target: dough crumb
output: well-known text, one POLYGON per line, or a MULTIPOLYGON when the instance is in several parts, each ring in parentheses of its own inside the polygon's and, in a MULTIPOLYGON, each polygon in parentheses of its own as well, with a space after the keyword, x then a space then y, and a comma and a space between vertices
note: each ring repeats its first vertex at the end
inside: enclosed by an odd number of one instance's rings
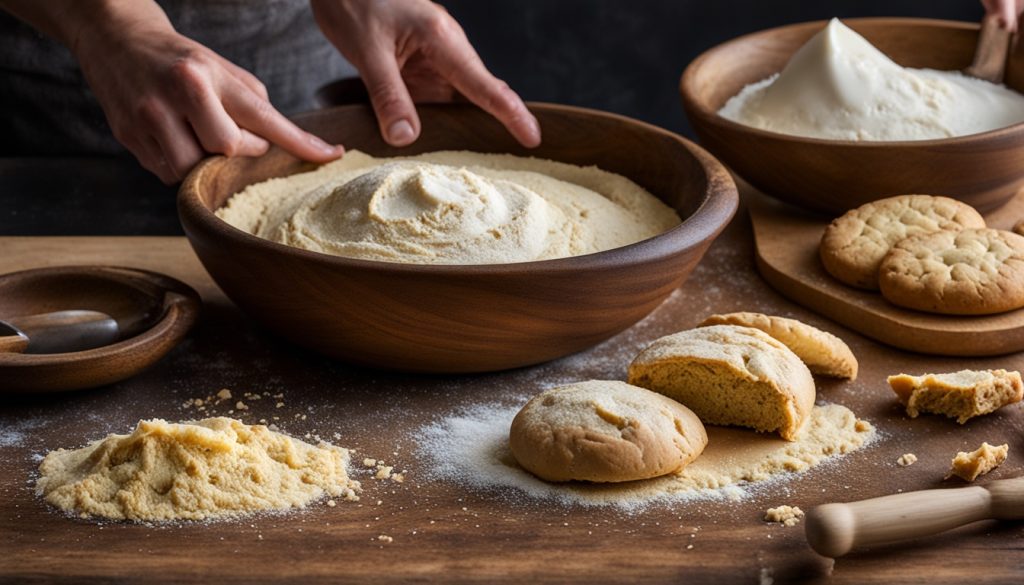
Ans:
POLYGON ((381 534, 377 537, 378 541, 389 543, 393 542, 393 537, 386 535, 381 534))
POLYGON ((130 435, 112 435, 77 450, 59 449, 48 454, 41 463, 36 491, 55 507, 81 516, 139 521, 198 520, 236 516, 261 511, 301 508, 327 495, 357 501, 360 484, 348 477, 349 450, 323 442, 315 446, 273 431, 262 425, 249 426, 235 419, 220 417, 174 424, 160 419, 140 421, 130 435))
POLYGON ((998 370, 965 370, 949 373, 915 376, 904 374, 889 376, 888 382, 911 418, 915 418, 922 412, 946 415, 962 424, 974 417, 993 412, 1007 405, 1021 401, 1024 396, 1024 384, 1018 371, 998 370))
POLYGON ((902 467, 906 467, 914 464, 918 459, 916 455, 912 453, 906 453, 897 458, 897 464, 902 467))
POLYGON ((377 463, 376 459, 370 458, 364 458, 362 463, 366 467, 370 468, 374 467, 378 464, 377 463))
POLYGON ((984 442, 979 448, 972 452, 960 452, 952 459, 950 471, 946 474, 945 479, 955 476, 969 482, 973 481, 978 477, 991 471, 1004 462, 1008 453, 1008 444, 996 446, 984 442))
POLYGON ((785 526, 793 526, 800 523, 805 514, 799 507, 786 505, 770 508, 766 512, 764 518, 765 522, 779 523, 785 526))
POLYGON ((215 397, 220 401, 228 400, 232 398, 232 394, 230 390, 226 388, 219 390, 215 397))
POLYGON ((392 474, 393 467, 389 466, 383 466, 378 468, 374 478, 385 480, 391 478, 392 474))
POLYGON ((238 401, 234 407, 238 410, 248 410, 248 406, 243 402, 242 401, 238 401))

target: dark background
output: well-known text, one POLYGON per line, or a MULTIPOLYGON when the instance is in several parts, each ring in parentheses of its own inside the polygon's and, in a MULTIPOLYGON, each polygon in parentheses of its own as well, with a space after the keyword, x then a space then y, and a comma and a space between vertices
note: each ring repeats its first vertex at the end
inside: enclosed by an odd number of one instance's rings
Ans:
MULTIPOLYGON (((704 50, 739 35, 783 24, 833 17, 876 16, 915 16, 978 21, 983 13, 978 0, 714 0, 693 1, 641 0, 446 0, 441 2, 461 23, 490 70, 513 86, 525 99, 585 106, 635 117, 691 136, 677 93, 678 80, 687 63, 704 50)), ((0 235, 173 235, 180 234, 174 203, 174 188, 165 187, 130 160, 52 160, 0 159, 0 235)))
POLYGON ((785 24, 836 17, 875 16, 915 16, 980 22, 983 12, 979 0, 512 0, 444 0, 440 1, 461 24, 489 68, 527 99, 592 107, 638 118, 692 137, 681 106, 677 90, 679 79, 687 64, 706 49, 740 35, 785 24))

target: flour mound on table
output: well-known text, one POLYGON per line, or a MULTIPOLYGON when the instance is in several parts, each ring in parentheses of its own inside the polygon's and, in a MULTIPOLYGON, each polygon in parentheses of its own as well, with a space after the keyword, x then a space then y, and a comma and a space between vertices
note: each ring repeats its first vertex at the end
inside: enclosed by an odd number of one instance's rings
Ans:
POLYGON ((872 426, 841 405, 830 404, 814 407, 800 436, 793 442, 739 428, 707 426, 708 444, 703 454, 678 473, 649 480, 610 484, 569 483, 553 484, 538 479, 518 466, 508 446, 509 427, 521 405, 491 404, 468 409, 451 415, 420 430, 420 453, 435 477, 482 489, 510 488, 530 498, 558 501, 565 504, 589 506, 613 506, 626 511, 639 510, 651 504, 696 499, 739 499, 746 494, 743 488, 755 483, 779 480, 825 463, 867 445, 877 434, 872 426))
POLYGON ((235 419, 220 417, 173 424, 159 419, 140 421, 130 435, 113 434, 78 450, 59 449, 48 454, 41 463, 37 490, 52 506, 86 517, 144 521, 197 520, 303 507, 327 495, 353 500, 358 499, 359 483, 348 478, 349 450, 322 442, 315 446, 273 431, 262 425, 249 426, 235 419))

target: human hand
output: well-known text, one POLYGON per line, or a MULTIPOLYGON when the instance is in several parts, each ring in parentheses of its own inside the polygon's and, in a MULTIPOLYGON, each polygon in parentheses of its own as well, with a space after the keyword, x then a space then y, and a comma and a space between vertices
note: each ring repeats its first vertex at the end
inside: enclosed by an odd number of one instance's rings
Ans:
POLYGON ((498 119, 520 143, 528 147, 538 146, 541 137, 539 125, 517 94, 504 82, 493 76, 486 68, 459 25, 442 7, 428 0, 310 0, 314 14, 323 33, 361 73, 378 119, 382 136, 392 145, 403 146, 414 142, 420 133, 420 122, 413 102, 450 101, 460 94, 498 119))
POLYGON ((1019 16, 1024 8, 1024 0, 982 0, 982 3, 985 8, 987 14, 997 14, 1000 18, 1000 24, 1007 30, 1013 32, 1017 31, 1019 16))
POLYGON ((265 86, 255 77, 202 45, 177 33, 158 7, 159 14, 109 19, 102 25, 81 28, 72 47, 88 82, 104 111, 115 138, 131 151, 141 164, 168 184, 178 182, 208 153, 236 156, 256 156, 264 153, 272 142, 304 160, 324 162, 340 157, 344 151, 341 146, 331 146, 294 125, 270 104, 265 86))

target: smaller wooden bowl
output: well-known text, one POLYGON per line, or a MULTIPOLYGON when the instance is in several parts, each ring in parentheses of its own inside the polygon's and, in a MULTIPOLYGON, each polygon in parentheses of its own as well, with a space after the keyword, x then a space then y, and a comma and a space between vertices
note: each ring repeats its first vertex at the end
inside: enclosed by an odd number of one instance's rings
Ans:
MULTIPOLYGON (((953 196, 985 212, 1009 201, 1024 185, 1024 123, 971 136, 934 140, 893 142, 860 142, 797 137, 751 128, 726 119, 716 114, 727 101, 747 85, 780 72, 794 52, 827 24, 821 21, 780 27, 747 35, 714 47, 695 59, 682 74, 680 89, 684 108, 703 145, 759 190, 777 198, 813 210, 838 214, 867 202, 897 194, 920 193, 953 196)), ((901 66, 959 71, 971 64, 979 31, 978 23, 903 18, 866 18, 843 20, 901 66)), ((1016 50, 1007 64, 1005 84, 1018 91, 1024 90, 1024 49, 1016 50)))
POLYGON ((122 337, 119 342, 86 351, 55 354, 32 354, 0 353, 0 393, 48 392, 92 388, 116 382, 133 376, 155 363, 180 342, 197 320, 201 305, 199 295, 184 283, 157 273, 129 268, 93 266, 70 266, 27 270, 0 276, 0 319, 72 309, 94 310, 108 314, 117 321, 122 337))
POLYGON ((469 150, 541 157, 581 165, 595 165, 632 179, 678 211, 684 223, 660 235, 631 245, 599 253, 561 259, 500 265, 418 265, 359 260, 310 252, 269 241, 234 228, 213 214, 229 197, 251 183, 308 170, 309 166, 275 148, 258 159, 213 157, 200 164, 185 181, 179 194, 179 213, 186 235, 208 272, 233 301, 252 318, 294 342, 324 354, 358 364, 417 372, 482 372, 534 364, 585 349, 625 329, 649 313, 684 281, 739 205, 735 185, 722 165, 698 146, 674 134, 621 116, 566 106, 530 104, 544 131, 543 145, 533 151, 522 148, 491 116, 469 105, 421 105, 422 136, 408 148, 395 149, 382 142, 371 108, 355 105, 322 110, 299 117, 297 122, 325 139, 381 157, 441 150, 469 150))

